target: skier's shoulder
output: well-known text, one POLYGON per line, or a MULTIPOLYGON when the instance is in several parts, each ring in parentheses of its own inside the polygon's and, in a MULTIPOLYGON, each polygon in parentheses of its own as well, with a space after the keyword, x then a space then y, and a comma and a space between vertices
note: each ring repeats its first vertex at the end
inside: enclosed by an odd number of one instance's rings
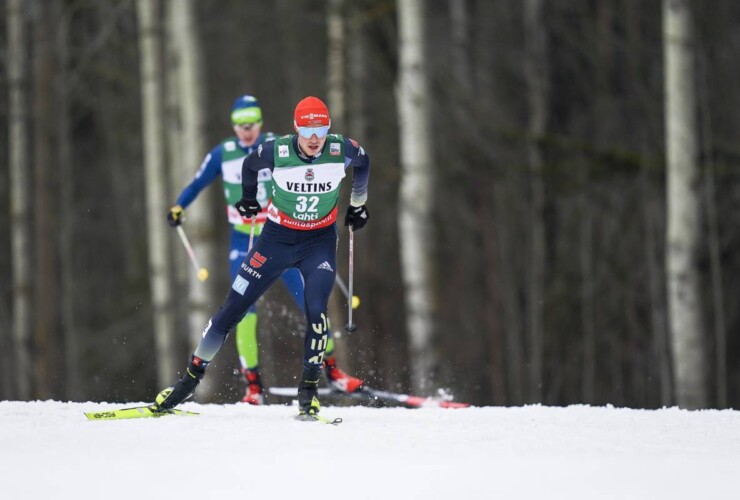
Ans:
MULTIPOLYGON (((355 140, 341 134, 328 134, 326 139, 330 142, 342 143, 347 151, 352 153, 361 151, 363 149, 361 145, 355 140)), ((364 154, 364 151, 361 152, 364 154)))
POLYGON ((295 134, 285 134, 283 135, 275 135, 273 142, 275 145, 282 144, 290 143, 293 139, 295 136, 295 134))
POLYGON ((365 149, 360 145, 358 141, 348 137, 343 137, 342 141, 343 141, 345 147, 346 155, 350 157, 366 157, 367 155, 365 149))
POLYGON ((272 168, 274 161, 274 144, 278 138, 275 134, 268 132, 269 133, 264 133, 259 144, 247 157, 245 165, 247 165, 250 170, 257 171, 267 168, 272 168))
POLYGON ((253 154, 255 154, 259 157, 264 157, 266 152, 272 151, 275 142, 279 137, 278 135, 272 132, 263 133, 258 146, 254 150, 253 154))
POLYGON ((201 172, 208 168, 219 168, 220 164, 222 160, 224 149, 224 140, 215 146, 211 148, 205 156, 199 170, 201 172))
POLYGON ((238 137, 232 136, 222 140, 214 149, 218 149, 222 152, 232 153, 238 150, 239 146, 238 137))
POLYGON ((279 137, 279 135, 273 132, 264 132, 262 135, 262 144, 265 144, 269 142, 273 141, 279 137))

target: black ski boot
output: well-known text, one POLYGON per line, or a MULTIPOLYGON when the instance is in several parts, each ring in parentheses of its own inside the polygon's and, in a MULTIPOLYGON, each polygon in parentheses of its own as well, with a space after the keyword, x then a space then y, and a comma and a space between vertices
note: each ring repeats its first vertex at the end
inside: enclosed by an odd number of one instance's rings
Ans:
POLYGON ((154 407, 155 411, 165 411, 173 408, 192 396, 201 379, 204 377, 206 367, 208 363, 193 355, 190 364, 187 368, 185 373, 174 385, 163 390, 157 395, 154 407))
POLYGON ((320 404, 318 398, 318 384, 321 374, 322 365, 304 365, 302 376, 298 388, 299 415, 316 415, 320 410, 320 404))

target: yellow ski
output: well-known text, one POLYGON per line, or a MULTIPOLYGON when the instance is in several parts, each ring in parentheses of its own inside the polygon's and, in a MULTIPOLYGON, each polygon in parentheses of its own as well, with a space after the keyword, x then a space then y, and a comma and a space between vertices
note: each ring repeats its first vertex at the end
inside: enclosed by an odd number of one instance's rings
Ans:
POLYGON ((156 418, 169 415, 186 416, 195 416, 200 414, 177 409, 165 410, 155 410, 153 405, 123 409, 95 412, 86 412, 85 414, 88 420, 113 420, 124 419, 147 418, 156 418))
POLYGON ((326 424, 337 425, 343 422, 342 418, 328 418, 321 415, 315 414, 299 413, 295 418, 300 421, 313 421, 320 422, 326 424))

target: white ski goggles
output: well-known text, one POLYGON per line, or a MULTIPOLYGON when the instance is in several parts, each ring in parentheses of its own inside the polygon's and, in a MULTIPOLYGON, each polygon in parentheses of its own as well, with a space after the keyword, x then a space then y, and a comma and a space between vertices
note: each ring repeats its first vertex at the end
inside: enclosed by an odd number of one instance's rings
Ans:
POLYGON ((324 138, 328 133, 330 126, 306 127, 302 127, 298 126, 297 129, 300 136, 306 139, 310 139, 314 134, 319 138, 324 138))

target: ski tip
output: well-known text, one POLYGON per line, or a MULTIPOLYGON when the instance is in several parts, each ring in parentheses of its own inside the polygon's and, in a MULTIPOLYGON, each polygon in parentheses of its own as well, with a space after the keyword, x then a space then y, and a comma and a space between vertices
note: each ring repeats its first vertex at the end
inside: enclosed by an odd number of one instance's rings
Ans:
POLYGON ((97 420, 110 419, 115 418, 115 412, 84 412, 84 414, 88 420, 97 420))

